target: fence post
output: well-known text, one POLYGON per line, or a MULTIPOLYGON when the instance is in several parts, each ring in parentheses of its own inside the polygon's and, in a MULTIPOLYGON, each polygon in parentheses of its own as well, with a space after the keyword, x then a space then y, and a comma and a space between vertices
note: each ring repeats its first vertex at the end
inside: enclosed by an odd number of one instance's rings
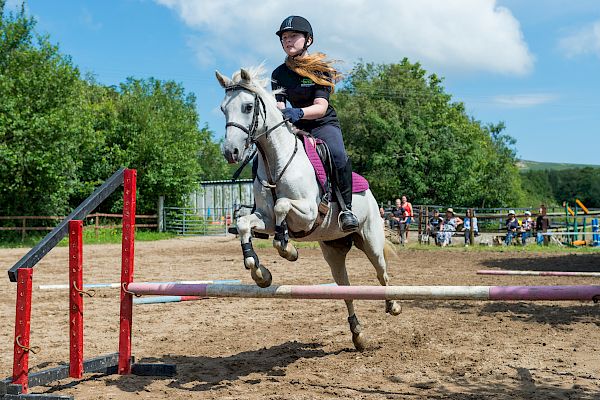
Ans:
POLYGON ((22 242, 26 241, 25 240, 26 232, 26 218, 25 216, 22 220, 22 242))
POLYGON ((83 374, 83 295, 80 290, 83 290, 82 265, 82 237, 83 221, 79 220, 71 220, 69 223, 69 291, 69 319, 70 367, 70 378, 81 378, 83 374))
POLYGON ((468 234, 469 234, 469 241, 470 245, 474 245, 474 219, 475 221, 474 209, 470 209, 470 216, 471 214, 470 221, 470 230, 468 234))
POLYGON ((165 230, 164 209, 164 196, 159 196, 158 201, 157 214, 158 212, 157 221, 157 226, 158 232, 164 232, 165 230))
POLYGON ((418 233, 419 243, 422 234, 422 230, 421 226, 422 222, 423 206, 420 206, 419 209, 418 226, 418 233))
POLYGON ((128 284, 133 281, 134 265, 135 216, 136 212, 136 170, 125 169, 124 174, 124 193, 122 231, 122 262, 120 304, 119 364, 118 367, 118 373, 122 375, 131 374, 131 342, 132 320, 132 309, 133 303, 132 294, 126 290, 128 284))
POLYGON ((95 219, 95 236, 97 240, 99 237, 99 217, 96 212, 95 219))

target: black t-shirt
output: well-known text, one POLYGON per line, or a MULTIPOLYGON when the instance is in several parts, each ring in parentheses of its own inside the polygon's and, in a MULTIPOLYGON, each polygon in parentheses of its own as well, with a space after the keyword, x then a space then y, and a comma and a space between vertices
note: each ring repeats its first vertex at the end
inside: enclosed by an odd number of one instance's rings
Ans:
MULTIPOLYGON (((284 88, 286 92, 276 95, 277 102, 289 102, 293 108, 300 108, 312 106, 315 98, 323 98, 329 101, 331 91, 331 87, 320 85, 315 83, 309 78, 303 77, 288 68, 284 63, 275 69, 272 74, 272 90, 284 88)), ((313 120, 307 120, 303 119, 294 124, 299 128, 310 132, 313 129, 325 125, 334 125, 339 126, 339 122, 334 108, 329 104, 325 115, 321 118, 313 120)))

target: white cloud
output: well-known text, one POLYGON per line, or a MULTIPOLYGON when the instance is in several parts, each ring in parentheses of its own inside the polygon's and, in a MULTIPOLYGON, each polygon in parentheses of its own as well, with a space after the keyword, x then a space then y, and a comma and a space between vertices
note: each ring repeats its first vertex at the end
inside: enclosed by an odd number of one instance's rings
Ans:
POLYGON ((579 30, 564 37, 559 40, 559 47, 567 57, 573 57, 588 54, 594 54, 600 57, 600 20, 588 25, 579 30))
POLYGON ((539 105, 553 102, 558 99, 558 95, 549 93, 540 93, 538 94, 528 94, 506 95, 500 95, 493 98, 494 103, 500 106, 514 108, 522 108, 533 107, 539 105))
POLYGON ((504 74, 525 75, 533 69, 534 60, 521 33, 520 24, 507 8, 498 6, 495 0, 456 0, 448 1, 426 0, 378 0, 331 0, 327 2, 316 0, 291 1, 269 0, 255 1, 241 0, 154 0, 173 10, 188 26, 197 31, 199 37, 192 41, 199 60, 203 64, 214 63, 217 58, 236 62, 249 61, 257 63, 265 59, 273 66, 283 61, 283 53, 274 34, 282 20, 289 15, 302 15, 311 21, 315 34, 315 49, 327 53, 331 58, 344 60, 349 67, 357 60, 380 63, 397 62, 406 57, 438 72, 458 71, 463 72, 483 71, 504 74))

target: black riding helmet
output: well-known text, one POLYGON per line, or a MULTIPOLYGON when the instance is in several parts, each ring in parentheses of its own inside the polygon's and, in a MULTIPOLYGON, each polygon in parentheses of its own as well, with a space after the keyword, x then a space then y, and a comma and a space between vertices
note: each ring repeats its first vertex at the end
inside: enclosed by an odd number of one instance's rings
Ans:
POLYGON ((307 43, 309 38, 311 38, 311 45, 313 40, 313 31, 311 25, 308 20, 300 16, 289 16, 281 22, 280 29, 275 33, 281 39, 283 33, 287 31, 294 31, 299 32, 304 34, 306 39, 305 46, 303 47, 308 48, 307 43))

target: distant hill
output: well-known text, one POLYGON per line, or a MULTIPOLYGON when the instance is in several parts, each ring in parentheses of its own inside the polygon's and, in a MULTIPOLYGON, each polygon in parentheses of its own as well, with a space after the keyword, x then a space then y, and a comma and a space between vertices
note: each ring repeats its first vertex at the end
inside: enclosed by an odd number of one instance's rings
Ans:
POLYGON ((539 170, 564 170, 568 169, 589 167, 596 168, 600 168, 600 165, 582 164, 556 163, 544 162, 540 162, 525 160, 520 160, 516 163, 520 171, 539 170))

